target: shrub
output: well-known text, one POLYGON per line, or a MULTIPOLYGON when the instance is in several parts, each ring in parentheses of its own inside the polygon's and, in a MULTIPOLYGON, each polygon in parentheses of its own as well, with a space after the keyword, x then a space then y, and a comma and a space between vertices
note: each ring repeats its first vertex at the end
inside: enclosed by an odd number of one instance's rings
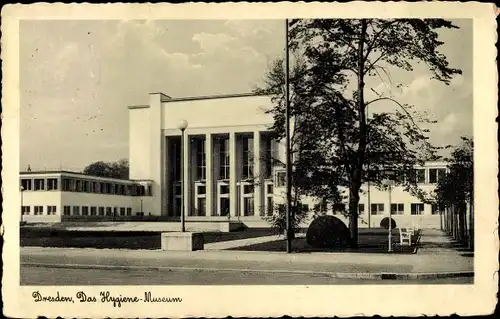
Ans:
MULTIPOLYGON (((387 229, 389 229, 389 217, 385 217, 381 220, 380 225, 380 227, 387 229)), ((391 229, 397 228, 396 227, 397 225, 394 219, 391 218, 391 229)))
POLYGON ((323 215, 325 216, 320 216, 314 219, 307 230, 306 239, 308 244, 316 248, 325 248, 344 247, 350 244, 350 232, 346 225, 338 218, 330 215, 323 215))
MULTIPOLYGON (((279 235, 284 235, 286 231, 286 205, 282 204, 279 204, 274 207, 273 215, 262 218, 269 223, 273 232, 279 235)), ((303 205, 299 203, 296 207, 292 207, 292 209, 297 208, 294 215, 295 218, 291 218, 291 227, 294 233, 298 233, 300 230, 300 225, 303 220, 307 217, 308 211, 303 205)))

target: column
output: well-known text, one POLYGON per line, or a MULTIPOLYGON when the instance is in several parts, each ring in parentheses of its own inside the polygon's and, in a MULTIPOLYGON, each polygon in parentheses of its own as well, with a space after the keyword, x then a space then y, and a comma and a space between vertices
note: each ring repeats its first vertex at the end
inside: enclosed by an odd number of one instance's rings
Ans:
POLYGON ((260 131, 254 131, 253 135, 253 139, 254 143, 253 148, 254 180, 254 216, 260 216, 260 210, 263 209, 262 204, 263 177, 261 173, 261 159, 262 155, 260 137, 260 131))
POLYGON ((237 159, 236 144, 236 135, 233 131, 229 135, 229 142, 230 164, 230 212, 231 216, 237 216, 237 201, 238 197, 236 184, 237 182, 237 162, 236 157, 237 159))
POLYGON ((213 149, 212 136, 208 132, 205 136, 205 141, 206 173, 206 191, 205 195, 206 199, 206 216, 213 216, 213 184, 214 186, 213 179, 213 149))
POLYGON ((182 145, 183 161, 182 165, 183 183, 182 187, 183 197, 184 213, 184 217, 189 216, 190 208, 190 186, 191 184, 189 170, 190 172, 189 157, 191 152, 189 151, 190 146, 188 133, 184 131, 184 138, 181 137, 182 141, 182 145))

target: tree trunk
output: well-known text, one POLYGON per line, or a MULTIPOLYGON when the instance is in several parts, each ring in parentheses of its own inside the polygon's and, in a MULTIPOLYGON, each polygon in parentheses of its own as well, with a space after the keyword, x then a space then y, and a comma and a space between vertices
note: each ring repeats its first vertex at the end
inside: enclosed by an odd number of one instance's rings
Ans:
POLYGON ((459 240, 461 244, 466 244, 466 228, 465 221, 466 207, 466 203, 462 200, 458 205, 458 218, 459 240))
POLYGON ((474 210, 473 199, 471 198, 469 209, 469 248, 470 250, 474 250, 474 210))
POLYGON ((357 70, 358 81, 357 84, 358 111, 359 121, 359 138, 357 156, 354 160, 351 166, 352 171, 349 198, 350 229, 351 237, 351 244, 354 248, 358 247, 358 214, 359 192, 361 186, 363 165, 365 158, 367 129, 366 124, 364 94, 364 62, 364 47, 367 28, 367 21, 363 18, 361 21, 361 30, 359 40, 357 56, 358 61, 357 70))

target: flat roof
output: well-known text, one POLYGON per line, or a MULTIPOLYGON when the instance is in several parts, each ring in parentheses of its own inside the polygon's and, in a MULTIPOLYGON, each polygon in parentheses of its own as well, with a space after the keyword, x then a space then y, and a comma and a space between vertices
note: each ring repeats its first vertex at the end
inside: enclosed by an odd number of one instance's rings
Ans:
POLYGON ((153 182, 149 179, 123 179, 104 177, 96 176, 85 174, 81 172, 75 172, 62 170, 56 171, 58 170, 51 170, 49 171, 21 171, 19 176, 29 176, 52 175, 71 175, 80 177, 85 178, 94 179, 102 181, 123 182, 133 183, 140 182, 153 182))

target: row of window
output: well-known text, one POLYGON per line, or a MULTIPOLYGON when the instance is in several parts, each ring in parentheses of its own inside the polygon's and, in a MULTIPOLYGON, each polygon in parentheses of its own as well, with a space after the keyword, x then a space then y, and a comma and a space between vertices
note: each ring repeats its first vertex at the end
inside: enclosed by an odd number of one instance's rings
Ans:
MULTIPOLYGON (((44 206, 39 205, 35 205, 34 207, 33 205, 33 215, 44 215, 44 206)), ((46 215, 56 215, 57 211, 57 206, 47 205, 46 215)), ((21 209, 21 214, 24 215, 30 215, 31 213, 31 206, 22 206, 21 209)))
MULTIPOLYGON (((423 203, 410 203, 410 215, 423 215, 424 213, 425 207, 423 203)), ((371 215, 384 215, 386 207, 384 203, 373 203, 370 205, 371 209, 371 215)), ((391 213, 394 215, 404 215, 405 209, 405 204, 401 203, 391 203, 391 213)), ((358 204, 358 211, 361 216, 365 213, 365 204, 358 204)), ((338 212, 346 209, 346 205, 341 204, 334 210, 334 214, 338 213, 338 212)), ((440 213, 435 205, 432 205, 431 213, 434 215, 440 213)))
POLYGON ((103 194, 115 195, 138 196, 151 196, 151 186, 147 186, 136 184, 124 184, 112 182, 105 182, 91 181, 73 178, 61 178, 62 186, 60 189, 59 187, 57 178, 46 178, 48 179, 36 178, 32 179, 24 178, 20 180, 22 188, 26 191, 59 190, 73 192, 79 192, 103 194))
MULTIPOLYGON (((63 206, 63 215, 70 216, 68 215, 79 216, 132 216, 132 208, 128 207, 117 207, 87 206, 63 206)), ((137 213, 138 216, 141 213, 137 213)))
MULTIPOLYGON (((223 137, 216 137, 215 144, 214 154, 218 155, 218 175, 215 179, 222 180, 229 180, 230 176, 230 147, 229 138, 223 137)), ((249 179, 254 178, 254 157, 253 153, 254 147, 254 141, 253 137, 241 136, 239 140, 242 146, 242 152, 241 157, 242 163, 240 175, 242 179, 249 179)), ((192 150, 194 154, 195 176, 195 180, 206 180, 206 139, 203 137, 197 137, 192 139, 192 150)), ((261 160, 263 163, 263 172, 264 178, 271 178, 273 161, 272 156, 272 139, 264 136, 262 140, 263 156, 261 160)), ((173 161, 171 173, 174 181, 180 180, 181 169, 180 157, 181 147, 181 143, 180 139, 172 139, 171 144, 171 149, 173 161)))

